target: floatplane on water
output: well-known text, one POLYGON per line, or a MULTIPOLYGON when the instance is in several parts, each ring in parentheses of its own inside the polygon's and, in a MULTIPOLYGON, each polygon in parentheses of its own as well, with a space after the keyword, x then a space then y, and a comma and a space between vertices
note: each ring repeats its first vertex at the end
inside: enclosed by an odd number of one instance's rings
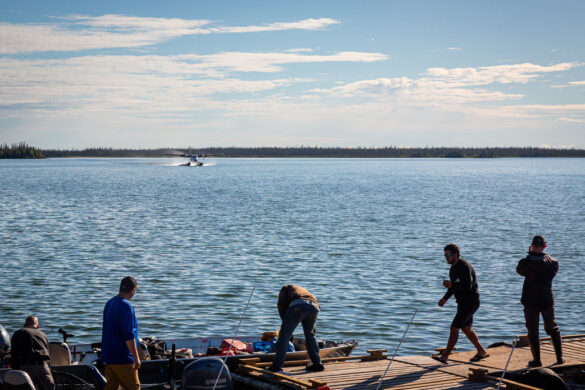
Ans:
POLYGON ((163 155, 169 156, 180 157, 188 159, 183 163, 177 165, 180 166, 188 166, 199 167, 207 165, 210 165, 205 162, 205 157, 210 157, 212 156, 204 153, 192 153, 190 148, 188 153, 166 153, 163 155))

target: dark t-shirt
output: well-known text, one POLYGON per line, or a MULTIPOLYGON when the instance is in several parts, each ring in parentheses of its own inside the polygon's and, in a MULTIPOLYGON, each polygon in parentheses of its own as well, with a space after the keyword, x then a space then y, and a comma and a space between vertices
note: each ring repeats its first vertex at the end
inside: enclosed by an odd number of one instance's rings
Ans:
POLYGON ((451 284, 451 288, 448 289, 443 298, 443 299, 448 300, 454 294, 458 304, 474 305, 479 303, 479 299, 478 284, 475 272, 472 266, 465 259, 460 259, 457 263, 451 266, 449 273, 451 284))
POLYGON ((16 368, 23 364, 33 364, 39 362, 50 360, 49 349, 48 347, 49 343, 46 335, 41 330, 30 327, 26 327, 18 330, 13 334, 11 341, 11 358, 13 367, 16 368))

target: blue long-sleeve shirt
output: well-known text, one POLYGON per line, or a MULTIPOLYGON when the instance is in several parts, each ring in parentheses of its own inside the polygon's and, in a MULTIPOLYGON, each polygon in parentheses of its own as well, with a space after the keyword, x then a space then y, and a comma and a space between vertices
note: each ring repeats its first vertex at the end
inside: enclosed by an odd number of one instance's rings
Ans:
POLYGON ((105 304, 103 315, 102 342, 102 351, 101 358, 104 363, 109 364, 130 364, 134 363, 133 357, 125 341, 134 339, 138 345, 138 327, 134 309, 128 300, 115 295, 105 304))

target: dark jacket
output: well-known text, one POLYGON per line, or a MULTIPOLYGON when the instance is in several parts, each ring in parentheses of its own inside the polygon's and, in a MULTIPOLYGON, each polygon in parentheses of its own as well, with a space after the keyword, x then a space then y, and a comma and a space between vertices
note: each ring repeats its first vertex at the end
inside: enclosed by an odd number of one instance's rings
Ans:
POLYGON ((448 289, 443 298, 444 300, 448 300, 454 294, 458 304, 468 304, 472 305, 479 304, 479 299, 478 284, 475 272, 472 266, 465 259, 460 259, 457 263, 451 266, 449 273, 451 284, 451 288, 448 289))
POLYGON ((552 288, 552 281, 558 271, 558 261, 544 253, 539 254, 535 253, 530 253, 527 257, 519 261, 516 269, 517 273, 525 277, 522 294, 521 301, 524 306, 534 310, 542 310, 550 308, 554 305, 554 300, 552 288))
POLYGON ((277 305, 281 319, 283 319, 287 311, 289 306, 293 301, 298 299, 309 300, 315 303, 320 310, 319 303, 315 297, 307 290, 302 287, 297 286, 293 285, 287 285, 282 287, 280 291, 277 305))
POLYGON ((49 351, 49 343, 46 335, 40 330, 30 327, 26 327, 18 330, 13 334, 11 341, 11 359, 13 367, 17 368, 24 364, 32 364, 50 360, 49 351))

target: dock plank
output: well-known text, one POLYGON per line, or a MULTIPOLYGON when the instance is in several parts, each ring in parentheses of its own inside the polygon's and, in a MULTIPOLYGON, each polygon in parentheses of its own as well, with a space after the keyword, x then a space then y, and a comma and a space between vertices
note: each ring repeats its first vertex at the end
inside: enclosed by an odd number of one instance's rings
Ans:
MULTIPOLYGON (((449 364, 441 364, 427 356, 403 356, 395 358, 382 382, 381 389, 415 390, 420 389, 455 389, 459 390, 492 389, 497 387, 495 383, 477 381, 469 378, 470 369, 483 369, 493 377, 503 371, 512 348, 509 344, 487 349, 491 356, 478 362, 469 362, 475 351, 454 352, 449 358, 449 364)), ((361 361, 357 356, 356 359, 334 362, 325 362, 325 371, 315 373, 306 371, 304 366, 294 365, 284 367, 287 374, 304 384, 313 381, 327 384, 331 390, 375 390, 390 361, 388 357, 379 360, 361 361)), ((563 337, 564 354, 568 364, 585 364, 585 335, 563 337)), ((526 369, 528 361, 532 358, 528 345, 515 349, 508 367, 510 371, 526 369)), ((557 361, 550 340, 542 339, 541 357, 545 366, 551 365, 557 361)), ((262 376, 255 377, 264 381, 275 383, 273 379, 262 376)), ((286 383, 279 384, 286 387, 286 383)))

